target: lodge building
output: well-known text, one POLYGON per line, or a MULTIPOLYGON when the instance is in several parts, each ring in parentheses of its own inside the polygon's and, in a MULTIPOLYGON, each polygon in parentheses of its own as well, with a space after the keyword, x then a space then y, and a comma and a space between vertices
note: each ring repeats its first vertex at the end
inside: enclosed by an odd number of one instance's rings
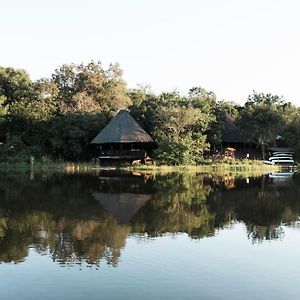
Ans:
POLYGON ((156 145, 152 138, 134 119, 129 113, 128 110, 120 110, 117 114, 99 133, 90 143, 96 147, 97 158, 98 157, 101 163, 112 162, 116 163, 121 162, 129 162, 138 161, 143 163, 150 159, 152 152, 156 145))

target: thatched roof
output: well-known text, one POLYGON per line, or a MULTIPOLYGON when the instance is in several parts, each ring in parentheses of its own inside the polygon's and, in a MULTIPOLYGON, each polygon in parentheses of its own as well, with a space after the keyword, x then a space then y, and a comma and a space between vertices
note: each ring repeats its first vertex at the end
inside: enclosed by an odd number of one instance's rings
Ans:
POLYGON ((151 198, 151 195, 145 194, 120 193, 118 194, 102 193, 98 192, 93 194, 94 198, 99 201, 106 211, 113 215, 113 217, 117 220, 119 224, 125 224, 129 223, 130 219, 137 213, 139 209, 145 205, 151 198))
POLYGON ((155 143, 151 137, 131 116, 127 110, 121 110, 100 132, 92 141, 91 144, 98 144, 119 143, 155 143))

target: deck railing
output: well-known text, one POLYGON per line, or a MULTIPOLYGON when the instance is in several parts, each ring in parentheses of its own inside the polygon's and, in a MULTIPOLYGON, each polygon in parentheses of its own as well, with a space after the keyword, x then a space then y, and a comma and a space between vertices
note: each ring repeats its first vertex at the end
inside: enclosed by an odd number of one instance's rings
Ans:
POLYGON ((99 153, 99 157, 115 157, 138 158, 143 158, 147 156, 147 152, 144 150, 116 150, 112 149, 114 150, 100 150, 99 153))

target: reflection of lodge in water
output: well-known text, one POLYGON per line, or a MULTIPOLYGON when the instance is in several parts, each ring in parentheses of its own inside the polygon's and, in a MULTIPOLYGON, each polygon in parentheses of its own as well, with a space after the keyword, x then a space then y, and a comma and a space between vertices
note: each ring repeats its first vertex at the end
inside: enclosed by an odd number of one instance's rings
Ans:
POLYGON ((126 173, 102 172, 99 178, 99 191, 93 192, 93 196, 103 207, 110 214, 117 220, 119 224, 124 224, 129 223, 130 220, 138 211, 142 207, 151 199, 151 195, 153 192, 153 185, 151 180, 149 180, 149 175, 145 174, 126 173))
POLYGON ((124 176, 120 177, 120 174, 114 177, 113 178, 111 173, 110 176, 102 176, 99 178, 100 182, 100 191, 92 194, 95 199, 102 205, 104 209, 108 212, 117 220, 119 224, 125 224, 129 223, 131 219, 139 210, 142 207, 151 199, 151 195, 150 190, 148 190, 151 185, 147 186, 147 181, 148 177, 135 175, 129 176, 129 173, 124 176))
POLYGON ((196 174, 175 174, 153 178, 122 173, 101 172, 100 176, 86 175, 70 175, 54 176, 46 180, 36 177, 35 181, 2 177, 0 184, 0 261, 22 261, 28 254, 28 249, 33 246, 38 252, 50 253, 54 261, 64 264, 85 262, 98 265, 102 259, 112 265, 117 265, 121 251, 125 246, 129 233, 152 237, 168 234, 185 233, 196 239, 214 235, 216 230, 224 228, 235 222, 241 222, 246 225, 248 237, 253 241, 280 238, 282 234, 282 224, 293 225, 298 220, 300 213, 300 188, 298 175, 287 183, 275 182, 269 175, 253 178, 244 178, 213 176, 207 178, 196 174))
POLYGON ((102 205, 104 209, 108 212, 117 220, 119 224, 127 224, 131 219, 138 211, 142 207, 151 199, 151 194, 146 194, 147 190, 143 178, 121 177, 123 178, 117 177, 118 178, 100 176, 100 185, 101 189, 100 192, 95 192, 91 195, 102 205))
POLYGON ((125 246, 126 238, 131 231, 130 225, 119 225, 123 223, 128 223, 131 217, 151 198, 150 191, 152 190, 151 183, 141 176, 137 177, 121 174, 109 177, 104 174, 100 177, 85 175, 64 175, 54 176, 49 180, 39 180, 36 175, 35 182, 26 182, 22 186, 16 181, 18 188, 17 190, 10 178, 4 178, 0 183, 0 261, 7 262, 22 262, 27 255, 32 244, 38 253, 50 253, 53 260, 62 264, 74 264, 85 262, 89 264, 98 265, 103 258, 108 264, 117 265, 121 251, 125 246))
POLYGON ((146 204, 150 199, 152 195, 134 194, 129 193, 117 194, 93 193, 94 198, 104 207, 106 211, 110 213, 118 222, 120 224, 127 224, 140 208, 146 204))
MULTIPOLYGON (((183 175, 178 181, 172 181, 170 188, 163 191, 158 183, 155 194, 150 201, 141 194, 140 196, 130 194, 119 196, 111 202, 103 195, 103 207, 118 219, 122 220, 118 214, 121 210, 122 202, 130 207, 130 211, 127 215, 127 222, 135 226, 144 223, 143 232, 151 236, 168 232, 185 232, 196 238, 213 235, 216 229, 225 227, 233 222, 243 222, 247 229, 249 237, 254 241, 261 241, 265 239, 274 239, 282 236, 281 224, 291 224, 297 220, 300 211, 300 207, 294 199, 299 199, 300 191, 296 188, 297 184, 292 180, 293 174, 268 174, 258 177, 242 178, 231 176, 214 176, 207 178, 200 176, 192 176, 185 182, 183 175), (280 181, 274 181, 274 176, 282 176, 280 181), (126 203, 131 196, 131 204, 126 203), (283 181, 284 176, 287 180, 283 181)), ((125 217, 120 223, 125 223, 125 217)), ((165 180, 161 184, 167 185, 165 180)), ((116 195, 111 195, 111 200, 116 195)))

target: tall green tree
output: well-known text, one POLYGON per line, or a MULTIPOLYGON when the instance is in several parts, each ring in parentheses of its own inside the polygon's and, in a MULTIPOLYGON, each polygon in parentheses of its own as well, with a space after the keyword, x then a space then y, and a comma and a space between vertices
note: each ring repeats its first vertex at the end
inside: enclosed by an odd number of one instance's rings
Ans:
POLYGON ((283 115, 284 121, 284 127, 282 133, 282 135, 288 145, 294 148, 297 160, 298 159, 300 158, 300 138, 299 140, 300 134, 300 108, 292 105, 289 106, 291 107, 288 107, 283 115))
POLYGON ((254 92, 253 95, 250 95, 244 107, 241 111, 238 120, 238 125, 248 138, 249 141, 254 141, 261 146, 263 159, 265 159, 266 153, 266 145, 275 145, 276 137, 279 135, 283 128, 283 114, 287 106, 284 100, 280 97, 276 95, 259 93, 254 92))
POLYGON ((0 67, 0 97, 5 100, 2 102, 5 104, 10 104, 17 101, 27 98, 32 97, 33 91, 32 83, 29 76, 25 70, 16 70, 18 69, 0 67))
POLYGON ((107 70, 104 69, 100 63, 92 62, 86 65, 82 64, 78 65, 73 64, 60 66, 52 76, 53 83, 57 85, 59 91, 56 100, 59 113, 68 113, 71 111, 76 111, 84 113, 99 111, 110 113, 111 112, 115 112, 122 108, 127 108, 131 103, 131 101, 127 94, 126 82, 122 78, 122 70, 118 64, 111 64, 107 70))
POLYGON ((209 126, 210 122, 214 119, 210 106, 205 105, 205 101, 200 101, 203 99, 198 99, 185 97, 181 97, 177 92, 174 92, 170 94, 163 93, 157 100, 154 116, 155 120, 155 127, 154 134, 159 144, 159 146, 156 152, 158 158, 168 164, 197 164, 203 157, 203 153, 209 149, 209 145, 206 141, 206 137, 205 133, 209 126), (192 105, 196 103, 199 105, 192 105))

